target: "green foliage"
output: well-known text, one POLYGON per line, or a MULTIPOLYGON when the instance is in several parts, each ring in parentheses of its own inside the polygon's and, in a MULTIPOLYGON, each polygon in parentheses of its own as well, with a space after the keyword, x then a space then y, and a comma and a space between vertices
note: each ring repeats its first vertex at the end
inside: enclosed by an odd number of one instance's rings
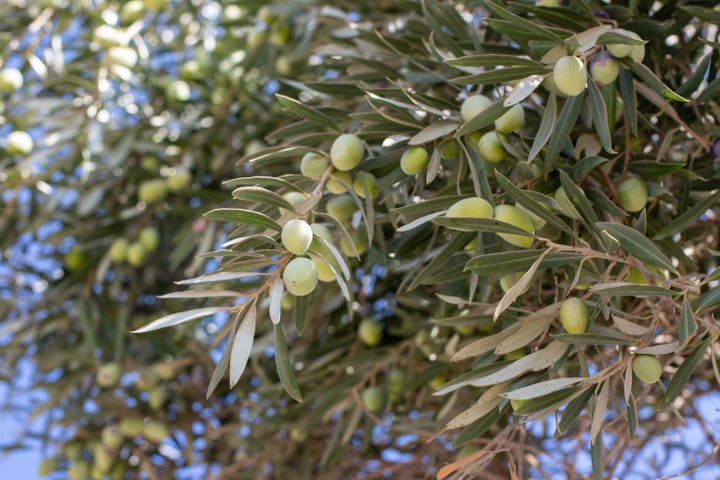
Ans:
POLYGON ((189 2, 105 2, 99 10, 82 3, 53 0, 24 7, 0 5, 3 29, 23 42, 0 37, 5 62, 22 68, 22 86, 3 90, 2 117, 16 130, 30 130, 36 142, 28 149, 8 148, 0 159, 4 218, 0 238, 8 267, 16 277, 36 278, 41 297, 26 283, 0 306, 6 313, 2 374, 11 382, 21 359, 34 358, 38 368, 33 387, 47 390, 51 399, 32 413, 50 412, 62 435, 43 430, 55 468, 82 477, 90 459, 103 457, 101 477, 169 476, 178 468, 200 462, 234 478, 312 478, 362 472, 389 447, 411 455, 395 478, 487 476, 537 475, 536 453, 552 456, 574 477, 576 459, 548 450, 546 433, 532 433, 526 423, 556 417, 555 440, 586 439, 594 478, 621 476, 632 460, 623 451, 642 444, 696 408, 691 397, 720 379, 711 350, 717 343, 718 165, 717 43, 704 35, 720 23, 705 3, 668 9, 657 2, 610 3, 570 1, 558 6, 488 0, 471 5, 457 1, 233 3, 189 2), (584 74, 590 58, 605 51, 620 68, 600 84, 584 74), (633 358, 659 359, 661 381, 646 385, 633 378, 633 358), (582 306, 581 328, 562 328, 561 307, 568 297, 582 306), (29 241, 43 245, 51 266, 38 266, 22 257, 29 241), (482 449, 456 462, 450 449, 470 442, 482 449), (122 442, 108 453, 99 441, 117 426, 122 442), (472 115, 460 113, 466 98, 488 97, 472 115), (186 454, 172 461, 158 445, 164 441, 186 454), (608 450, 603 434, 627 448, 608 450), (565 62, 583 75, 567 80, 565 62), (305 227, 301 240, 287 224, 305 227), (372 325, 372 342, 359 329, 372 325))

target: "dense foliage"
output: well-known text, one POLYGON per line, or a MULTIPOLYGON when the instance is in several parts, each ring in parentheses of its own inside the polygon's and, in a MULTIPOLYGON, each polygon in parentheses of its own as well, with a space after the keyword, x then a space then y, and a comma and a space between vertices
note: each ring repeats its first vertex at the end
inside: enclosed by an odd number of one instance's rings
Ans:
POLYGON ((577 478, 656 478, 688 471, 701 476, 711 472, 717 439, 703 402, 718 399, 718 258, 720 178, 718 40, 720 14, 711 2, 457 1, 331 2, 221 2, 200 0, 18 1, 0 4, 1 192, 2 379, 14 389, 45 392, 43 403, 5 405, 38 420, 8 449, 43 442, 42 473, 64 478, 577 478), (696 442, 662 443, 662 434, 693 430, 696 442), (21 375, 28 360, 33 366, 29 383, 21 375))

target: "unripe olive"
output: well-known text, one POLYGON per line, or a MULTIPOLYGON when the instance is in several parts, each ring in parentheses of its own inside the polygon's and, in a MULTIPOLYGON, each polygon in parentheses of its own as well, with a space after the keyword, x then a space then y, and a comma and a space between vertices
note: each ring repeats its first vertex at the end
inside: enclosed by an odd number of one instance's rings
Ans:
POLYGON ((143 0, 129 0, 122 5, 120 12, 120 19, 122 23, 126 24, 131 23, 139 19, 144 15, 145 11, 145 6, 143 0))
POLYGON ((88 463, 80 460, 72 463, 68 469, 67 473, 69 480, 85 480, 89 475, 90 471, 90 467, 88 463))
POLYGON ((101 438, 102 446, 107 449, 111 451, 117 451, 123 443, 123 435, 120 430, 118 425, 106 425, 103 429, 101 433, 101 438))
POLYGON ((429 157, 427 151, 422 147, 416 146, 408 149, 402 154, 400 162, 401 170, 407 175, 414 175, 420 173, 427 165, 429 157))
POLYGON ((532 222, 536 230, 538 230, 545 226, 546 222, 545 220, 529 210, 521 204, 517 203, 519 204, 514 205, 527 216, 532 222))
POLYGON ((492 218, 493 214, 493 206, 486 200, 479 197, 471 197, 469 198, 461 199, 450 206, 446 213, 446 217, 457 218, 492 218))
POLYGON ((56 458, 44 458, 40 464, 38 468, 38 476, 42 477, 46 476, 55 471, 58 465, 58 462, 56 458))
POLYGON ((329 199, 326 205, 327 212, 341 222, 347 222, 353 217, 354 212, 358 210, 358 207, 353 198, 349 194, 344 194, 329 199))
POLYGON ((313 238, 313 232, 310 226, 306 221, 299 219, 294 219, 289 221, 283 226, 281 234, 281 240, 284 248, 294 255, 303 255, 309 248, 313 238))
POLYGON ((589 318, 587 307, 582 299, 575 297, 570 297, 563 302, 560 309, 560 321, 566 331, 571 334, 581 334, 586 332, 587 330, 589 318))
POLYGON ((127 45, 129 41, 127 34, 123 31, 108 25, 102 25, 93 30, 93 40, 99 44, 103 48, 107 48, 127 45))
POLYGON ((116 47, 112 47, 108 50, 107 57, 110 64, 122 66, 131 69, 137 64, 138 58, 138 52, 133 48, 125 46, 118 46, 116 47))
POLYGON ((594 80, 601 85, 606 85, 615 81, 619 75, 620 67, 619 63, 608 51, 602 51, 593 56, 594 57, 590 60, 589 67, 590 73, 594 80))
POLYGON ((455 140, 451 139, 442 144, 441 149, 441 159, 448 160, 456 158, 458 156, 460 149, 459 143, 455 140))
POLYGON ((343 134, 336 138, 331 147, 330 152, 330 160, 335 168, 342 171, 348 171, 354 169, 363 159, 365 149, 361 139, 357 135, 351 134, 343 134))
MULTIPOLYGON (((500 285, 503 291, 507 293, 512 287, 522 276, 524 272, 513 272, 515 273, 510 273, 503 276, 500 280, 500 285)), ((530 281, 528 283, 521 293, 526 293, 530 286, 530 281)))
POLYGON ((383 337, 383 331, 381 326, 376 321, 369 319, 363 319, 359 325, 358 332, 361 342, 369 347, 374 347, 380 344, 383 337))
POLYGON ((161 9, 161 8, 165 6, 167 0, 143 0, 145 1, 145 5, 148 10, 156 11, 161 9))
POLYGON ((308 152, 303 157, 301 161, 300 168, 301 173, 306 176, 313 179, 320 179, 330 164, 329 158, 314 152, 308 152))
POLYGON ((123 418, 120 422, 118 426, 121 433, 126 437, 131 438, 142 434, 143 430, 143 421, 139 418, 134 418, 131 417, 127 418, 123 418))
POLYGON ((557 90, 562 93, 568 96, 575 96, 580 94, 586 88, 587 78, 587 72, 584 63, 578 58, 574 56, 566 56, 559 59, 556 63, 553 72, 553 79, 557 90))
MULTIPOLYGON (((518 227, 526 231, 532 235, 535 231, 532 221, 520 210, 516 206, 504 204, 506 205, 499 205, 495 207, 495 219, 518 227)), ((523 235, 515 234, 499 233, 498 235, 507 242, 513 245, 523 248, 529 248, 533 242, 533 237, 523 235)))
POLYGON ((524 107, 518 103, 516 103, 505 113, 494 122, 495 130, 500 133, 509 133, 517 130, 523 125, 525 117, 524 107))
POLYGON ((191 96, 191 88, 189 84, 183 80, 177 79, 173 80, 167 84, 165 90, 165 94, 169 101, 174 102, 185 102, 189 100, 191 96))
POLYGON ((138 198, 139 200, 148 204, 152 204, 164 200, 167 194, 167 189, 166 182, 162 179, 158 178, 156 179, 148 180, 141 183, 138 188, 138 198))
POLYGON ((32 137, 27 132, 21 131, 12 131, 7 137, 6 150, 8 154, 13 156, 18 155, 24 156, 29 154, 34 149, 34 143, 32 137))
POLYGON ((640 63, 643 61, 645 54, 645 45, 633 45, 631 50, 629 56, 635 63, 640 63))
POLYGON ((136 387, 141 391, 147 392, 154 387, 158 383, 158 379, 156 374, 152 371, 148 369, 144 369, 140 371, 136 381, 136 387))
POLYGON ((353 186, 353 190, 359 197, 364 199, 369 194, 371 199, 375 195, 377 188, 377 180, 371 173, 365 172, 358 172, 355 176, 352 186, 353 186))
POLYGON ((648 193, 646 184, 640 177, 630 177, 623 181, 618 189, 619 198, 624 209, 629 212, 637 212, 642 210, 646 206, 648 198, 648 193))
POLYGON ((250 49, 254 49, 262 46, 265 42, 266 35, 264 31, 255 29, 250 31, 247 37, 247 44, 250 49))
POLYGON ((486 109, 492 104, 492 100, 484 95, 476 95, 466 98, 462 103, 460 112, 462 119, 466 122, 473 118, 486 109))
POLYGON ((157 385, 148 391, 148 404, 152 410, 159 410, 165 403, 167 399, 167 393, 164 387, 157 385))
POLYGON ((293 296, 293 295, 286 291, 282 294, 281 301, 281 309, 284 311, 291 311, 294 307, 295 300, 293 296))
POLYGON ((144 246, 138 241, 129 243, 126 253, 126 257, 127 261, 131 266, 135 267, 139 267, 145 264, 148 253, 144 246))
POLYGON ((170 432, 168 428, 165 424, 155 420, 149 420, 143 424, 142 434, 145 438, 151 442, 155 443, 159 443, 166 439, 166 438, 170 436, 170 432))
POLYGON ((283 280, 286 288, 292 295, 299 296, 304 296, 309 294, 316 288, 318 281, 318 277, 317 270, 313 262, 309 258, 301 257, 296 257, 288 263, 283 271, 283 280))
POLYGON ((331 193, 337 195, 345 194, 348 190, 348 186, 353 186, 353 178, 351 172, 339 171, 335 171, 332 175, 327 181, 325 185, 326 189, 331 193))
POLYGON ((382 388, 377 386, 373 386, 365 389, 361 394, 361 399, 365 407, 370 411, 375 413, 379 413, 383 409, 384 405, 384 393, 382 388))
POLYGON ((499 134, 495 131, 490 131, 481 136, 477 144, 478 151, 483 160, 493 163, 498 163, 505 159, 507 153, 503 145, 499 134))
POLYGON ((158 231, 155 227, 150 226, 146 226, 139 232, 138 240, 144 248, 148 253, 154 252, 157 248, 159 244, 160 240, 160 235, 158 231))
POLYGON ((223 9, 221 18, 223 22, 235 22, 239 21, 246 15, 246 11, 238 5, 232 4, 228 4, 223 9))
POLYGON ((330 282, 335 281, 335 275, 332 269, 330 264, 322 257, 314 253, 308 253, 309 257, 315 266, 317 272, 318 280, 322 282, 330 282))
POLYGON ((20 70, 13 68, 3 68, 0 72, 0 92, 10 93, 14 92, 20 89, 24 83, 24 79, 22 74, 20 70))
POLYGON ((658 359, 654 355, 644 354, 639 354, 634 356, 632 363, 632 369, 636 377, 646 384, 656 383, 660 379, 662 371, 662 367, 658 359))
POLYGON ((339 245, 340 249, 346 256, 351 257, 356 255, 362 255, 366 250, 366 246, 360 233, 356 230, 352 230, 348 232, 350 238, 343 236, 340 238, 339 245))
MULTIPOLYGON (((328 228, 324 224, 314 223, 310 225, 310 226, 314 236, 316 236, 329 243, 333 242, 332 241, 332 235, 328 228)), ((311 248, 315 247, 320 244, 314 237, 311 244, 311 248)))
POLYGON ((405 382, 405 374, 400 370, 394 369, 389 372, 388 377, 388 386, 391 399, 397 399, 399 396, 404 386, 405 382))
POLYGON ((428 383, 428 387, 433 390, 436 390, 443 386, 447 381, 447 376, 443 373, 439 373, 433 377, 428 383))
POLYGON ((126 258, 126 254, 129 243, 125 238, 120 237, 115 239, 114 239, 110 246, 108 254, 111 260, 117 263, 125 262, 126 258))
POLYGON ((192 175, 188 169, 180 167, 182 168, 175 168, 171 173, 166 179, 166 184, 168 191, 175 193, 183 191, 187 189, 191 185, 192 181, 192 175))
MULTIPOLYGON (((612 55, 617 58, 621 58, 626 57, 630 55, 633 49, 633 45, 624 44, 618 43, 613 44, 607 44, 606 47, 608 51, 612 55)), ((617 33, 637 40, 641 40, 641 37, 634 32, 623 29, 617 29, 610 30, 613 33, 617 33)), ((644 51, 644 45, 643 48, 643 53, 644 51)))
POLYGON ((118 384, 119 381, 122 374, 122 367, 117 363, 113 362, 102 365, 98 370, 96 374, 96 382, 101 387, 108 388, 113 387, 118 384))
POLYGON ((75 246, 69 250, 65 256, 65 265, 70 272, 77 272, 85 268, 88 262, 88 256, 86 252, 79 247, 75 246))
MULTIPOLYGON (((289 202, 293 207, 299 203, 307 198, 306 194, 296 191, 291 191, 283 194, 283 198, 289 202)), ((280 207, 279 210, 282 215, 288 212, 288 210, 284 208, 280 207)))

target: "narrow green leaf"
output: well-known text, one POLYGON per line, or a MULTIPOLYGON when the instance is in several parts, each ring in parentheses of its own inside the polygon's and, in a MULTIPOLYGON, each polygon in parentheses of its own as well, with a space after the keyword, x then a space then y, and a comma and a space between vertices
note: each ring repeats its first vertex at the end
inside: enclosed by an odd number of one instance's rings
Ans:
POLYGON ((588 332, 589 333, 577 334, 557 334, 551 335, 553 339, 569 344, 582 345, 632 345, 638 343, 638 339, 630 337, 621 338, 620 335, 613 336, 588 332))
POLYGON ((439 121, 429 125, 412 137, 408 143, 408 145, 419 145, 427 143, 455 132, 459 126, 457 122, 439 121))
POLYGON ((528 155, 527 162, 531 163, 550 139, 556 125, 557 111, 557 98, 554 89, 549 94, 541 122, 528 155))
POLYGON ((712 57, 712 53, 708 53, 692 71, 692 72, 685 82, 683 82, 677 90, 677 94, 683 97, 688 97, 694 93, 695 93, 707 74, 712 57))
POLYGON ((604 476, 603 467, 603 451, 602 432, 600 432, 596 438, 594 442, 591 442, 591 447, 590 451, 591 455, 591 461, 593 473, 593 480, 603 480, 604 476))
POLYGON ((491 412, 472 423, 463 429, 463 430, 452 444, 454 448, 459 447, 482 435, 501 418, 504 409, 493 409, 491 412))
POLYGON ((499 4, 493 1, 486 1, 485 5, 495 17, 511 22, 518 28, 531 32, 539 38, 552 42, 561 43, 563 39, 552 33, 549 29, 544 28, 509 11, 504 8, 499 4))
POLYGON ((598 87, 591 79, 587 84, 588 96, 593 119, 593 123, 596 132, 605 151, 612 154, 615 153, 612 147, 612 139, 608 122, 608 110, 602 95, 598 87))
POLYGON ((228 311, 230 307, 205 307, 179 312, 164 316, 138 329, 132 331, 129 333, 144 333, 167 327, 174 326, 196 319, 206 317, 218 313, 228 311))
MULTIPOLYGON (((290 397, 299 402, 303 402, 303 398, 295 378, 293 366, 290 361, 287 345, 284 333, 280 324, 275 324, 273 327, 275 342, 275 358, 278 374, 283 387, 290 397)), ((307 298, 305 297, 297 297, 300 298, 307 298)))
POLYGON ((560 170, 560 178, 562 187, 571 203, 580 214, 582 222, 586 229, 594 234, 601 241, 600 231, 597 226, 599 219, 591 204, 586 197, 582 189, 575 184, 565 171, 560 170))
MULTIPOLYGON (((194 285, 206 283, 211 283, 229 281, 250 278, 264 275, 268 275, 263 272, 242 271, 240 272, 217 272, 208 274, 176 282, 179 285, 194 285)), ((259 265, 267 265, 264 261, 257 263, 259 265)), ((252 264, 257 264, 254 261, 252 264)))
POLYGON ((628 431, 631 442, 634 442, 638 419, 637 414, 637 408, 635 402, 634 396, 631 394, 627 402, 628 431))
POLYGON ((572 388, 566 388, 540 397, 529 399, 516 410, 514 412, 515 415, 522 416, 549 409, 558 409, 565 403, 566 399, 577 393, 580 389, 580 387, 574 387, 572 388))
POLYGON ((656 233, 654 238, 661 239, 683 231, 699 219, 701 215, 711 208, 716 207, 720 201, 720 192, 716 192, 687 210, 667 224, 656 233))
POLYGON ((645 45, 646 42, 643 40, 634 38, 630 36, 624 34, 616 30, 606 32, 600 35, 596 42, 599 45, 608 45, 612 44, 629 45, 645 45))
POLYGON ((698 312, 713 307, 720 304, 720 288, 715 287, 707 291, 702 294, 692 302, 693 311, 698 312))
POLYGON ((591 285, 590 290, 602 296, 635 296, 639 297, 650 296, 668 296, 677 295, 679 292, 654 285, 644 285, 625 282, 610 282, 606 283, 591 285))
POLYGON ((589 156, 581 159, 570 168, 568 174, 574 180, 579 180, 599 166, 607 162, 607 159, 599 156, 589 156))
POLYGON ((569 377, 567 378, 557 378, 538 382, 527 386, 507 391, 504 396, 509 399, 522 400, 527 400, 544 396, 557 391, 567 389, 570 387, 589 382, 593 379, 586 377, 569 377))
POLYGON ((535 198, 527 192, 522 190, 516 186, 508 179, 496 170, 496 178, 499 184, 512 200, 521 204, 533 213, 551 225, 575 237, 575 231, 570 227, 541 203, 535 200, 535 198))
MULTIPOLYGON (((521 250, 491 253, 478 256, 471 259, 467 262, 465 268, 479 275, 485 275, 526 271, 545 250, 539 249, 532 249, 528 250, 521 250)), ((579 263, 585 256, 579 253, 561 252, 554 252, 547 255, 540 264, 540 269, 547 268, 554 268, 579 263)))
POLYGON ((283 230, 273 219, 263 214, 256 212, 242 209, 224 208, 219 208, 206 213, 204 216, 210 220, 225 221, 237 224, 252 225, 278 231, 283 230))
POLYGON ((633 136, 637 136, 637 97, 632 75, 627 69, 620 69, 620 73, 618 78, 626 121, 633 136))
POLYGON ((243 201, 246 201, 269 205, 290 210, 293 209, 292 205, 283 197, 273 192, 262 187, 250 186, 236 188, 232 193, 233 198, 243 201))
POLYGON ((573 422, 582 412, 588 405, 590 399, 594 396, 595 388, 594 386, 589 386, 584 389, 583 393, 568 403, 562 414, 556 431, 554 436, 556 438, 567 431, 573 422))
POLYGON ((531 59, 514 55, 494 54, 479 54, 460 57, 446 60, 446 63, 452 66, 472 67, 487 66, 523 66, 545 68, 543 65, 531 59))
POLYGON ((454 203, 462 199, 471 197, 473 195, 468 194, 464 195, 456 195, 440 196, 417 203, 391 209, 391 212, 397 215, 422 215, 432 213, 449 208, 454 203))
POLYGON ((232 330, 227 341, 220 359, 214 370, 208 385, 206 395, 206 399, 209 398, 212 393, 222 380, 229 365, 233 342, 229 340, 231 339, 236 331, 232 330))
POLYGON ((663 252, 649 239, 639 232, 627 226, 621 224, 609 222, 599 222, 598 227, 606 232, 619 243, 626 252, 642 261, 673 272, 676 271, 671 262, 663 252))
POLYGON ((505 67, 487 71, 480 73, 463 76, 452 79, 452 82, 461 85, 478 85, 495 84, 515 81, 524 79, 532 75, 540 75, 548 73, 548 68, 540 66, 519 66, 517 67, 505 67))
POLYGON ((660 402, 659 408, 662 409, 671 404, 674 400, 682 391, 685 387, 695 369, 702 358, 705 352, 712 341, 712 337, 708 335, 706 339, 688 355, 672 377, 660 402))
POLYGON ((341 132, 336 122, 317 110, 309 107, 299 101, 278 93, 276 97, 280 104, 294 114, 302 118, 304 118, 312 122, 338 132, 341 132))
POLYGON ((417 274, 408 288, 408 290, 414 289, 439 268, 443 266, 446 266, 450 258, 463 248, 473 237, 474 233, 460 232, 449 242, 445 246, 440 253, 417 274))
POLYGON ((256 324, 256 318, 257 312, 255 302, 247 310, 245 316, 239 326, 233 341, 232 350, 230 356, 230 388, 234 387, 241 377, 247 365, 254 341, 254 337, 256 324))
POLYGON ((302 335, 305 327, 309 304, 309 294, 304 296, 296 296, 295 298, 293 314, 294 312, 294 323, 296 331, 298 335, 302 335))
POLYGON ((646 66, 642 63, 636 63, 630 59, 620 59, 624 66, 637 76, 651 88, 661 95, 670 100, 685 102, 688 102, 689 100, 676 93, 666 85, 646 66))
POLYGON ((681 170, 682 168, 686 166, 686 162, 662 162, 646 160, 632 161, 628 169, 642 177, 649 178, 647 177, 657 178, 674 173, 681 170))
POLYGON ((548 144, 545 160, 545 166, 547 170, 553 168, 558 157, 565 145, 568 141, 570 133, 575 125, 583 104, 585 94, 583 92, 576 96, 567 98, 566 102, 561 111, 556 125, 548 144))
POLYGON ((680 344, 685 344, 688 340, 694 336, 697 330, 697 326, 690 303, 687 298, 684 298, 680 318, 678 338, 680 344))
MULTIPOLYGON (((249 177, 242 177, 229 180, 223 182, 222 186, 226 188, 245 186, 274 187, 297 191, 303 191, 294 184, 281 178, 268 176, 251 176, 249 177)), ((308 151, 313 151, 312 149, 308 149, 308 151)))
POLYGON ((466 218, 441 216, 431 219, 432 222, 453 230, 477 232, 476 231, 514 234, 532 237, 533 235, 522 228, 503 222, 489 218, 466 218))

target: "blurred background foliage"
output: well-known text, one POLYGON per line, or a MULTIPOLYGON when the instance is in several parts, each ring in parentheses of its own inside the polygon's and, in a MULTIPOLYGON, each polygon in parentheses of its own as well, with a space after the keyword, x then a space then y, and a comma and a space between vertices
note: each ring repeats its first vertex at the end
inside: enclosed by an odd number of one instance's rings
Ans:
POLYGON ((676 474, 698 479, 717 474, 718 292, 718 57, 720 14, 711 2, 459 2, 434 0, 378 2, 151 0, 110 1, 12 0, 0 3, 0 223, 0 376, 13 392, 41 392, 31 404, 8 395, 2 407, 27 419, 28 430, 16 439, 3 438, 3 449, 41 448, 46 459, 38 469, 52 478, 577 478, 654 478, 676 474), (291 298, 276 280, 291 257, 281 244, 278 229, 296 215, 329 228, 325 252, 336 268, 309 296, 291 298), (584 60, 627 37, 600 36, 615 26, 635 32, 647 42, 641 63, 623 58, 618 79, 599 86, 591 79, 578 97, 559 95, 550 77, 558 57, 575 52, 584 60), (524 233, 495 219, 454 219, 444 213, 455 201, 480 196, 492 205, 520 204, 537 229, 530 245, 509 245, 501 235, 524 233), (327 167, 316 178, 301 173, 301 160, 308 152, 325 158, 338 135, 359 134, 366 154, 349 174, 327 167), (524 122, 499 137, 504 159, 491 163, 477 141, 514 102, 523 106, 524 122), (557 320, 562 300, 580 296, 590 311, 590 330, 568 334, 557 320), (662 380, 645 385, 633 376, 631 362, 640 353, 660 359, 662 380), (621 185, 629 178, 641 179, 650 200, 628 207, 621 185), (410 175, 399 164, 410 145, 423 147, 428 161, 410 175), (493 101, 482 115, 463 117, 460 104, 478 92, 493 101), (328 206, 345 191, 345 208, 328 206), (158 319, 176 326, 155 331, 158 319))

